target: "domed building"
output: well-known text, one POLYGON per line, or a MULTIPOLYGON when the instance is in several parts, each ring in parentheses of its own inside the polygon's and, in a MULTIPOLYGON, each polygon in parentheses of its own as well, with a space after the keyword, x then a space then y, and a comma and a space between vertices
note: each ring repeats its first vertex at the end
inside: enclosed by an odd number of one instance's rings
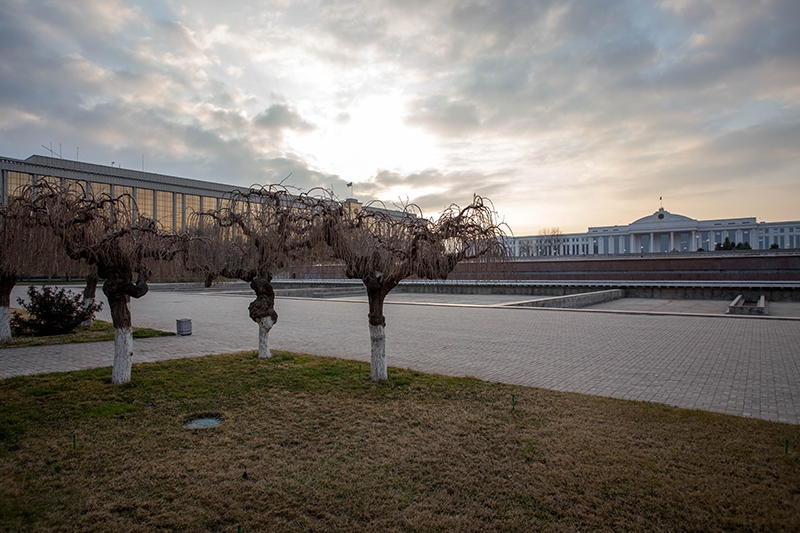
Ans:
MULTIPOLYGON (((800 221, 778 222, 757 222, 755 217, 714 220, 697 220, 661 209, 624 226, 608 226, 590 227, 586 233, 560 234, 511 237, 506 240, 511 257, 584 256, 679 252, 715 249, 726 242, 757 250, 800 248, 800 221)), ((190 230, 192 212, 219 208, 234 186, 230 185, 49 157, 34 155, 25 160, 0 157, 0 201, 4 202, 22 187, 42 181, 67 187, 76 186, 93 193, 128 194, 135 199, 136 211, 157 220, 165 230, 179 232, 190 230)), ((361 205, 356 199, 348 199, 344 201, 346 209, 360 210, 361 205)))
POLYGON ((586 233, 560 234, 513 237, 507 240, 512 257, 561 256, 583 256, 681 252, 690 252, 702 250, 714 250, 722 246, 761 250, 773 248, 786 249, 800 248, 800 221, 774 222, 757 222, 755 217, 708 220, 698 220, 682 215, 671 213, 662 207, 653 214, 643 217, 627 225, 590 227, 586 233))

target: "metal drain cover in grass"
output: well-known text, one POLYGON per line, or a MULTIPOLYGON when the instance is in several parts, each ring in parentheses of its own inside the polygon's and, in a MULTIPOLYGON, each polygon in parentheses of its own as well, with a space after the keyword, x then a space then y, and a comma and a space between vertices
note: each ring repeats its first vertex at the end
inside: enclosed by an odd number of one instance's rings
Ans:
POLYGON ((184 427, 190 429, 201 429, 215 427, 220 425, 225 421, 220 415, 200 415, 190 418, 184 425, 184 427))

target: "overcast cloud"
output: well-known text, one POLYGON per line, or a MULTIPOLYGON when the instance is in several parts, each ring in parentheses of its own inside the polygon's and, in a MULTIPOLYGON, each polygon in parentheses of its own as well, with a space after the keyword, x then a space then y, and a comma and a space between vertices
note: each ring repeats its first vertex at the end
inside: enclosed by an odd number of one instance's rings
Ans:
POLYGON ((517 235, 530 234, 554 225, 565 231, 585 231, 589 225, 626 224, 658 209, 661 195, 668 210, 695 218, 754 216, 771 221, 800 219, 800 3, 795 0, 529 1, 496 0, 477 2, 402 0, 364 1, 144 1, 102 0, 38 1, 6 0, 0 3, 0 155, 24 159, 52 143, 65 156, 99 164, 120 163, 124 167, 149 171, 240 185, 281 181, 304 188, 326 186, 342 197, 352 192, 361 200, 414 201, 431 215, 453 202, 468 203, 473 193, 488 196, 517 235))

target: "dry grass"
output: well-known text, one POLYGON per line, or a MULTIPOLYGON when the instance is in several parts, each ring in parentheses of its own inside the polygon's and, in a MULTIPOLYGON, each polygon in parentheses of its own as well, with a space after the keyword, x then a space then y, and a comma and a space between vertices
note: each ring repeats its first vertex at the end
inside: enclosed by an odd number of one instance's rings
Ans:
POLYGON ((108 369, 0 380, 0 531, 238 531, 396 531, 796 531, 800 529, 800 427, 647 404, 391 370, 389 383, 377 385, 366 381, 367 367, 356 362, 280 353, 270 362, 246 353, 137 365, 131 385, 110 386, 108 369), (181 423, 197 413, 221 414, 226 423, 214 429, 188 430, 181 423))
MULTIPOLYGON (((93 325, 87 328, 78 328, 72 333, 60 335, 40 336, 34 336, 29 332, 23 335, 14 335, 11 343, 0 344, 0 348, 11 348, 76 343, 93 342, 114 340, 114 326, 109 322, 95 319, 93 325)), ((133 338, 146 338, 175 335, 175 333, 146 328, 140 328, 134 327, 133 338)), ((11 309, 26 315, 25 310, 11 309)))

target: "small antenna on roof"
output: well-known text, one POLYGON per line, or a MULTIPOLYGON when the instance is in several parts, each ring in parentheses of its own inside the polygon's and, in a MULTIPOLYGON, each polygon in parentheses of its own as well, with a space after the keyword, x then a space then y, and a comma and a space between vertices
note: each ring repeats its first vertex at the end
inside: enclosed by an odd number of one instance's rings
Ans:
POLYGON ((50 153, 52 157, 57 157, 61 158, 61 155, 56 153, 52 148, 52 143, 50 143, 51 145, 49 149, 46 145, 41 145, 42 147, 50 153))

